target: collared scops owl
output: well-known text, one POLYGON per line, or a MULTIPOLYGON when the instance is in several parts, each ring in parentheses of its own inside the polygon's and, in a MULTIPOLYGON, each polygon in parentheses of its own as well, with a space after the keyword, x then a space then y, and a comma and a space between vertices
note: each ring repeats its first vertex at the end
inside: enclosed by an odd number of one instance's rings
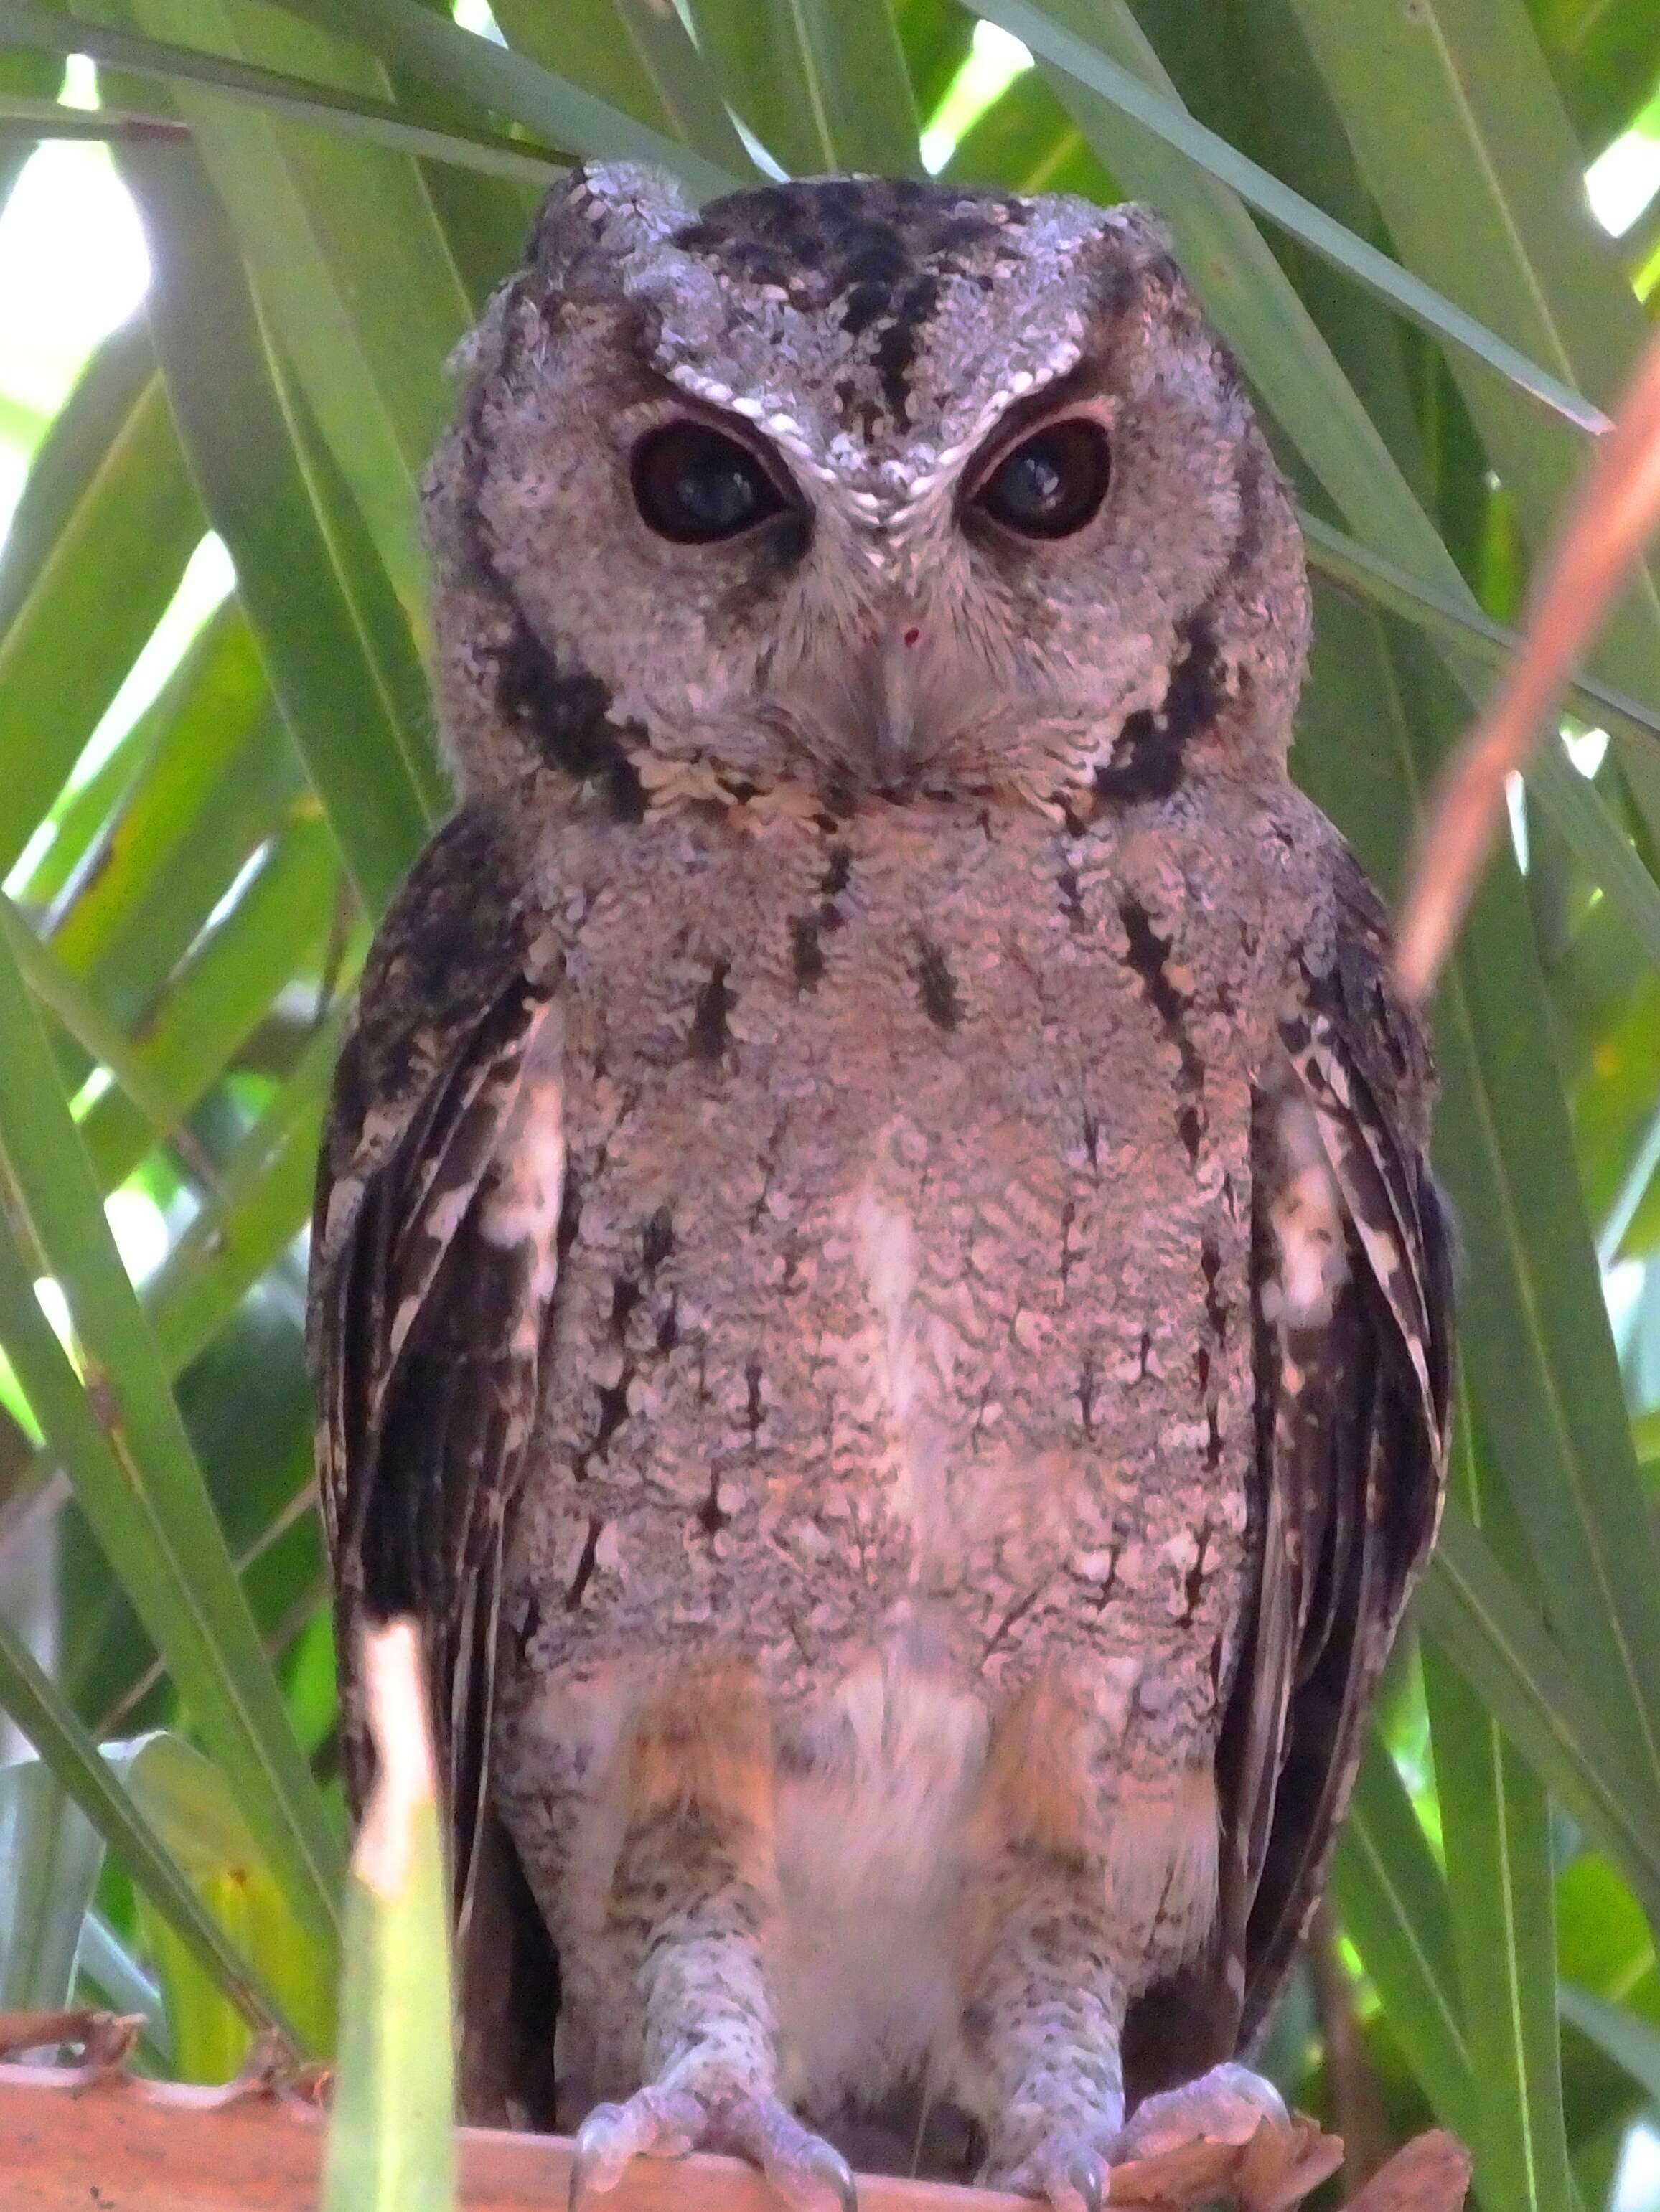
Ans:
POLYGON ((411 1613, 420 1623, 453 1855, 467 2104, 475 2117, 577 2129, 577 2196, 600 2195, 635 2154, 726 2148, 757 2160, 794 2204, 853 2201, 850 2166, 893 2165, 1006 2185, 1079 2212, 1157 2121, 1274 2094, 1242 2067, 1320 1893, 1378 1675, 1438 1512, 1449 1382, 1447 1232, 1424 1155, 1432 1075, 1419 1021, 1392 992, 1381 908, 1335 830, 1286 775, 1310 611, 1296 516, 1231 363, 1143 210, 850 178, 746 190, 696 210, 657 174, 620 165, 573 172, 460 357, 460 410, 428 483, 438 704, 459 798, 380 928, 337 1078, 315 1219, 312 1331, 353 1789, 367 1780, 356 1641, 364 1620, 411 1613))

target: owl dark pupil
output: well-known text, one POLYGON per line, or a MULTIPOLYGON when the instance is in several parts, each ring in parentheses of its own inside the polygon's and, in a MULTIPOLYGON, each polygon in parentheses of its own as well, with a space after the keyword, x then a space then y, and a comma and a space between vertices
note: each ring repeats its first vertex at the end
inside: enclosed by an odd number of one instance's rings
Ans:
POLYGON ((643 520, 660 536, 682 544, 710 544, 735 535, 782 507, 781 496, 765 470, 745 446, 704 424, 679 422, 648 435, 635 450, 630 469, 635 500, 643 520))
POLYGON ((1003 497, 1006 505, 1046 519, 1059 507, 1065 490, 1065 477, 1054 455, 1045 449, 1018 453, 1008 465, 1007 479, 1003 487, 1003 497))
POLYGON ((749 520, 757 501, 751 472, 724 459, 702 457, 694 459, 683 471, 674 489, 679 503, 688 515, 713 534, 726 532, 749 520))

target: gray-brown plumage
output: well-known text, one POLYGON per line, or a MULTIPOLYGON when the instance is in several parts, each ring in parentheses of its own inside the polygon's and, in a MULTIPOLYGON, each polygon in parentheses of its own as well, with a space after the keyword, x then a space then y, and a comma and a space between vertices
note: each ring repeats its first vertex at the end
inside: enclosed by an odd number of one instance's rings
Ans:
MULTIPOLYGON (((364 1613, 422 1619, 455 1833, 470 2101, 480 2115, 549 2118, 550 2069, 594 2190, 637 2151, 700 2142, 745 2150, 801 2202, 846 2177, 817 2128, 868 2158, 907 2100, 928 2164, 966 2159, 1069 2212, 1095 2200, 1131 2106, 1248 2050, 1319 1893, 1373 1687, 1438 1509, 1449 1353, 1444 1231, 1424 1157, 1430 1078, 1423 1036, 1390 992, 1379 908, 1336 834, 1284 773, 1309 622, 1295 519, 1229 361, 1141 211, 854 179, 763 189, 691 212, 662 179, 622 167, 574 174, 466 351, 461 417, 430 478, 441 708, 462 795, 383 927, 342 1063, 318 1206, 313 1324, 354 1786, 365 1759, 350 1655, 364 1613)), ((1243 2090, 1235 2070, 1139 2118, 1141 2136, 1243 2090)))

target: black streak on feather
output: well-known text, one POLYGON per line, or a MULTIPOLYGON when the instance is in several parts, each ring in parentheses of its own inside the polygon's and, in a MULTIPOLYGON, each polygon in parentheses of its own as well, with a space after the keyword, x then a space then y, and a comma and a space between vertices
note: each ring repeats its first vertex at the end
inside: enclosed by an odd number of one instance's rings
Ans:
POLYGON ((574 1612, 579 1608, 584 1594, 595 1568, 598 1545, 605 1523, 598 1516, 590 1517, 586 1541, 565 1600, 567 1611, 574 1612))
POLYGON ((824 978, 826 964, 821 939, 842 928, 846 919, 836 902, 851 878, 851 853, 846 845, 838 843, 830 848, 819 885, 820 902, 814 912, 792 920, 790 924, 793 976, 799 990, 812 989, 824 978))
POLYGON ((727 986, 728 963, 723 959, 714 963, 708 981, 699 993, 688 1041, 690 1055, 708 1065, 720 1061, 728 1042, 727 1017, 735 1000, 727 986))
POLYGON ((658 1207, 647 1222, 643 1233, 642 1261, 642 1269, 648 1275, 654 1273, 673 1252, 675 1243, 672 1212, 667 1205, 658 1207))
POLYGON ((808 915, 793 919, 790 925, 793 975, 798 989, 809 989, 816 986, 824 975, 825 963, 819 939, 819 922, 816 916, 808 915))
POLYGON ((915 974, 921 1006, 931 1023, 947 1032, 956 1030, 963 1018, 964 1010, 958 987, 943 950, 929 938, 919 937, 915 974))
POLYGON ((1072 931, 1081 932, 1085 927, 1085 916, 1077 872, 1069 866, 1064 866, 1058 871, 1056 881, 1059 891, 1061 909, 1072 931))
POLYGON ((1219 1346, 1225 1343, 1229 1310, 1217 1290, 1221 1264, 1218 1245, 1213 1238, 1207 1237, 1201 1240, 1201 1265, 1206 1285, 1206 1312, 1219 1346))
POLYGON ((1204 1070, 1187 1026, 1186 1017, 1192 1001, 1172 981, 1164 963, 1171 941, 1155 933, 1146 908, 1131 894, 1121 899, 1119 909, 1128 936, 1128 963, 1141 981, 1146 997, 1178 1053, 1177 1090, 1190 1096, 1177 1115, 1177 1127, 1190 1161, 1196 1161, 1204 1129, 1204 1117, 1197 1098, 1203 1090, 1204 1070))
POLYGON ((605 720, 611 697, 605 685, 584 669, 562 672, 521 614, 500 660, 496 683, 498 704, 504 716, 532 736, 544 759, 579 781, 597 783, 605 790, 611 813, 618 822, 635 823, 644 818, 645 799, 641 781, 614 728, 605 720))
POLYGON ((732 1517, 721 1508, 719 1502, 719 1474, 711 1470, 708 1490, 698 1510, 696 1519, 704 1534, 712 1539, 727 1526, 732 1517))
POLYGON ((1183 778, 1183 750, 1192 735, 1215 720, 1223 694, 1219 659, 1209 615, 1202 609, 1178 628, 1177 635, 1188 649, 1172 670, 1164 699, 1158 710, 1141 709, 1127 717, 1116 741, 1112 759, 1094 769, 1094 787, 1099 798, 1124 802, 1163 799, 1175 791, 1183 778))

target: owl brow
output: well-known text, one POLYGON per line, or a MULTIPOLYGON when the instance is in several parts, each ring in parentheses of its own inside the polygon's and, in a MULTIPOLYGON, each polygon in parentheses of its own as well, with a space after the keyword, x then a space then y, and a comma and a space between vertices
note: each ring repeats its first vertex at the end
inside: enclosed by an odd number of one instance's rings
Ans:
POLYGON ((1036 427, 1103 393, 1107 385, 1106 373, 1099 362, 1084 359, 1049 382, 1012 400, 986 434, 959 474, 960 497, 970 498, 998 463, 1036 427))
POLYGON ((645 370, 653 398, 672 403, 680 414, 721 433, 743 447, 767 471, 781 495, 800 509, 806 505, 806 495, 780 441, 761 426, 767 416, 762 402, 747 394, 736 393, 713 380, 700 379, 696 386, 648 365, 645 370))

